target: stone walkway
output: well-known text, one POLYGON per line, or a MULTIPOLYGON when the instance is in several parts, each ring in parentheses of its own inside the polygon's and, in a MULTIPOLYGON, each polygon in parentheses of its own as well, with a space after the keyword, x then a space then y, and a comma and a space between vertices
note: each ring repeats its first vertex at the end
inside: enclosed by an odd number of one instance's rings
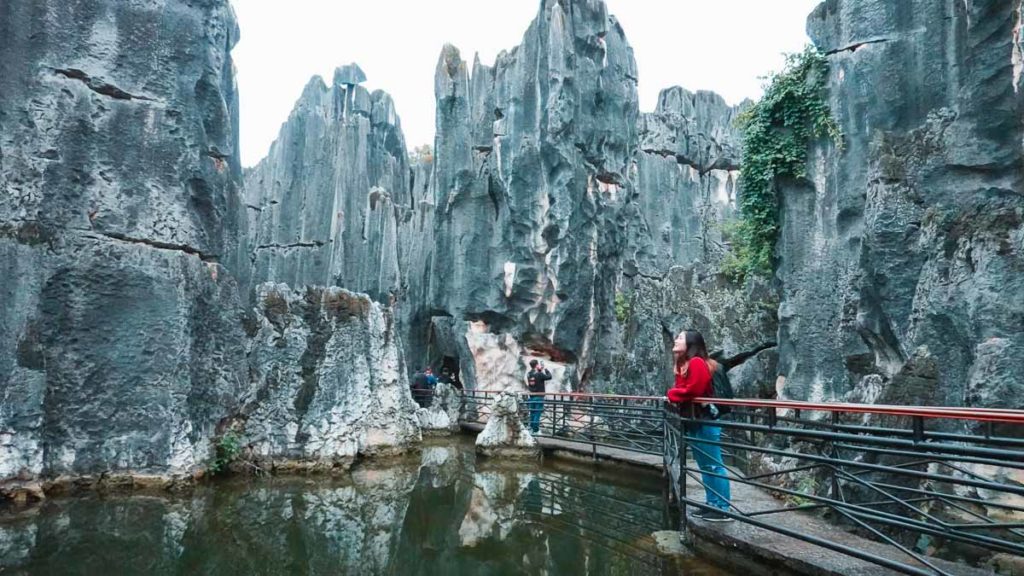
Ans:
MULTIPOLYGON (((878 565, 765 529, 740 522, 711 523, 690 517, 688 521, 689 532, 693 536, 691 544, 700 552, 746 574, 803 574, 827 576, 888 576, 902 573, 878 565)), ((828 541, 864 551, 875 556, 928 569, 895 547, 868 539, 846 531, 812 513, 804 512, 787 512, 760 516, 756 518, 772 525, 815 536, 828 541)), ((662 456, 648 455, 621 449, 551 438, 539 437, 538 441, 546 455, 579 459, 606 461, 662 469, 662 456)), ((732 499, 735 506, 744 513, 770 510, 782 507, 783 503, 762 489, 734 482, 732 486, 732 499)), ((935 566, 946 573, 958 576, 991 576, 993 572, 947 561, 931 559, 935 566)), ((696 479, 687 477, 687 494, 702 499, 703 489, 696 479)), ((481 425, 464 423, 461 428, 474 433, 483 429, 481 425)), ((688 466, 696 468, 696 464, 691 461, 688 466)))
MULTIPOLYGON (((902 573, 881 566, 765 529, 740 522, 718 523, 705 522, 690 516, 687 527, 694 537, 692 543, 697 550, 714 558, 723 559, 735 568, 751 574, 765 574, 766 564, 798 574, 858 576, 888 576, 902 573)), ((759 520, 777 527, 786 528, 863 551, 877 557, 926 568, 893 546, 870 540, 844 530, 816 515, 806 512, 788 512, 758 516, 759 520)), ((784 504, 762 489, 734 482, 732 486, 732 501, 737 508, 745 513, 781 508, 784 504)), ((931 559, 935 566, 947 573, 959 576, 991 575, 992 572, 942 560, 931 559)), ((694 479, 688 477, 687 492, 691 498, 703 500, 703 487, 694 479)))

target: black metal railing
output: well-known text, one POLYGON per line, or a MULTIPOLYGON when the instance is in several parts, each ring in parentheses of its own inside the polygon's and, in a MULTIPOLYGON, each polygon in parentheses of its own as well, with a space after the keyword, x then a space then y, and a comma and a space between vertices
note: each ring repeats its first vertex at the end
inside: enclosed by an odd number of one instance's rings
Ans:
MULTIPOLYGON (((733 486, 765 496, 752 506, 738 507, 735 498, 724 514, 731 518, 904 573, 938 575, 951 573, 936 555, 978 562, 994 554, 1024 555, 1024 411, 909 407, 751 400, 716 401, 733 407, 726 418, 711 422, 695 417, 695 412, 680 412, 657 397, 568 394, 524 395, 519 412, 525 426, 531 425, 531 408, 538 423, 536 437, 589 446, 596 458, 599 447, 660 456, 669 482, 668 495, 680 521, 685 523, 687 507, 710 511, 705 501, 705 479, 727 478, 733 486), (814 514, 894 551, 887 555, 818 536, 802 528, 801 522, 782 519, 814 514), (722 450, 723 475, 701 470, 694 459, 712 446, 722 450), (722 439, 693 441, 695 426, 719 426, 722 439)), ((462 397, 461 421, 486 424, 495 392, 465 390, 462 397)))
POLYGON ((421 407, 427 408, 433 404, 434 394, 434 390, 429 388, 411 388, 410 391, 414 401, 421 407))
POLYGON ((1024 440, 1011 434, 1024 432, 1024 414, 1018 412, 736 400, 730 417, 712 422, 694 417, 694 413, 674 414, 667 411, 665 464, 675 501, 680 504, 683 519, 686 505, 708 510, 702 494, 687 494, 687 476, 704 491, 707 480, 726 476, 733 485, 747 486, 778 497, 774 504, 747 510, 733 503, 725 516, 909 574, 943 575, 952 573, 933 558, 935 553, 967 560, 980 560, 995 553, 1024 554, 1024 440), (779 522, 772 517, 792 512, 817 513, 864 536, 888 545, 900 553, 886 557, 800 531, 798 523, 779 522), (687 447, 692 453, 710 445, 745 455, 742 465, 728 465, 725 476, 704 471, 686 459, 687 447), (730 434, 717 442, 700 441, 696 446, 687 428, 714 425, 730 434))
MULTIPOLYGON (((564 393, 548 394, 523 394, 519 406, 520 416, 526 426, 532 425, 531 418, 538 411, 535 437, 559 439, 563 441, 584 443, 594 447, 598 446, 660 456, 663 452, 663 417, 662 398, 564 393)), ((489 404, 497 393, 489 391, 465 390, 463 394, 463 402, 460 420, 484 425, 490 414, 489 404)))
POLYGON ((651 567, 659 567, 661 560, 654 548, 642 545, 652 532, 662 529, 663 520, 661 503, 626 497, 597 483, 550 474, 540 473, 527 487, 523 495, 524 506, 519 510, 523 517, 530 521, 539 523, 552 530, 565 532, 594 546, 609 549, 651 567))

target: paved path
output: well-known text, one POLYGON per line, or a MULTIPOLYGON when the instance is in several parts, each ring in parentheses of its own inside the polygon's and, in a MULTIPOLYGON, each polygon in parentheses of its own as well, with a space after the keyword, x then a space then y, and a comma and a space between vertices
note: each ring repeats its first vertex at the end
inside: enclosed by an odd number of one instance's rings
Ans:
MULTIPOLYGON (((740 522, 718 523, 705 522, 690 516, 687 527, 695 537, 693 544, 697 549, 714 558, 725 558, 738 569, 744 569, 753 574, 763 573, 764 564, 779 566, 800 574, 856 576, 887 576, 901 573, 890 569, 771 531, 740 522)), ((910 557, 893 546, 870 540, 844 530, 817 515, 807 512, 787 512, 780 514, 763 515, 754 517, 772 525, 815 536, 828 541, 864 551, 872 555, 924 568, 910 557)), ((737 508, 745 513, 781 508, 785 504, 760 488, 732 482, 732 501, 737 508)), ((990 571, 972 568, 963 564, 931 559, 935 566, 950 574, 959 576, 992 575, 990 571)), ((703 488, 694 478, 687 478, 687 493, 694 499, 703 500, 703 488)), ((696 467, 692 461, 689 466, 696 467)))

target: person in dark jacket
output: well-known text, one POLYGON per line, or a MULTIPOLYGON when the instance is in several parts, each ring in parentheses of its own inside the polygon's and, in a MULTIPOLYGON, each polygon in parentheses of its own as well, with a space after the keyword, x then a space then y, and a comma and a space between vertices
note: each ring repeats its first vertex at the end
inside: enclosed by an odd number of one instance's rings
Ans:
POLYGON ((538 433, 544 404, 544 394, 546 390, 546 382, 552 379, 551 373, 536 358, 530 361, 530 370, 527 375, 527 387, 530 395, 527 402, 529 407, 530 423, 530 428, 533 433, 538 433))
POLYGON ((411 390, 414 400, 422 407, 428 407, 430 404, 430 395, 431 389, 426 371, 417 371, 413 376, 411 382, 411 390))
MULTIPOLYGON (((685 417, 702 414, 700 407, 692 405, 694 399, 713 397, 712 374, 714 369, 725 369, 708 358, 705 340, 699 331, 683 331, 675 340, 673 350, 675 361, 675 386, 667 391, 667 397, 670 402, 680 404, 680 413, 685 417)), ((712 424, 713 419, 686 426, 686 433, 691 445, 694 457, 701 469, 707 504, 723 511, 729 511, 731 497, 729 480, 722 459, 720 442, 721 438, 721 428, 712 424)), ((709 521, 731 521, 729 517, 717 511, 702 511, 693 514, 697 517, 709 521)))

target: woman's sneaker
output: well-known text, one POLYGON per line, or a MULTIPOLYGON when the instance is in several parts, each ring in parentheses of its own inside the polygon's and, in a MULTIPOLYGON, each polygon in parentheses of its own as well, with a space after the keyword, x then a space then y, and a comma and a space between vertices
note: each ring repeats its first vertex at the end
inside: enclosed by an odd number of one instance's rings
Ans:
POLYGON ((702 520, 710 522, 730 522, 734 519, 718 511, 706 511, 697 516, 702 520))

